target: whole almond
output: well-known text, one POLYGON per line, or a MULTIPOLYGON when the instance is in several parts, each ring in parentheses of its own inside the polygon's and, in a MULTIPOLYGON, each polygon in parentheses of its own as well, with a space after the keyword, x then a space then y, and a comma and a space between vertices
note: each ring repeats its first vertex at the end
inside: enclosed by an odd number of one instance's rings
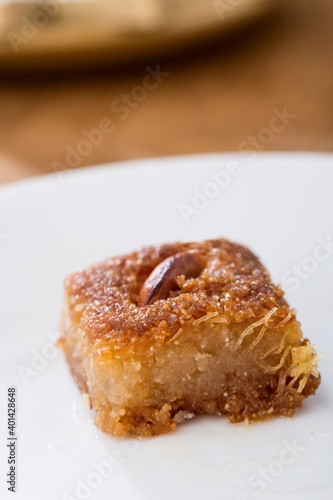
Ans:
POLYGON ((166 299, 171 291, 177 289, 177 278, 183 275, 186 279, 198 277, 202 270, 203 265, 200 259, 195 253, 185 252, 181 252, 169 257, 161 262, 152 272, 146 280, 140 291, 138 299, 138 305, 143 306, 150 305, 157 300, 166 299))

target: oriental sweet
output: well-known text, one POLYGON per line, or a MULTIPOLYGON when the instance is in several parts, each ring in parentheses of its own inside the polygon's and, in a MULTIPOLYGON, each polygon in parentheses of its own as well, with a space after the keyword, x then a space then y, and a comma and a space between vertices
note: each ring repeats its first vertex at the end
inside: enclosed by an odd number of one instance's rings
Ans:
POLYGON ((68 277, 65 282, 65 297, 60 344, 64 350, 73 375, 82 392, 89 395, 90 403, 95 412, 95 423, 102 430, 113 435, 130 435, 146 436, 157 435, 174 430, 179 423, 201 413, 228 415, 232 422, 263 420, 276 415, 292 416, 296 408, 301 406, 304 398, 314 393, 321 380, 317 369, 318 357, 312 345, 303 336, 295 310, 290 308, 280 287, 273 284, 268 273, 256 256, 244 247, 223 239, 200 242, 169 244, 147 247, 127 255, 114 257, 68 277))

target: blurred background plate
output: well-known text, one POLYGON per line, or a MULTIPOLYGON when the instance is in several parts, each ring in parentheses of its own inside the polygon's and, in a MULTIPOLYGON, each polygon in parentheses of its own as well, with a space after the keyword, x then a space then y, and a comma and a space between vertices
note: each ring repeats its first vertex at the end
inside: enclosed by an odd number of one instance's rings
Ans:
POLYGON ((286 0, 109 0, 71 1, 67 2, 55 0, 12 2, 0 0, 0 65, 4 68, 22 68, 45 67, 52 68, 63 65, 75 66, 106 60, 112 63, 118 63, 148 55, 165 53, 217 35, 243 26, 247 23, 281 6, 286 0))

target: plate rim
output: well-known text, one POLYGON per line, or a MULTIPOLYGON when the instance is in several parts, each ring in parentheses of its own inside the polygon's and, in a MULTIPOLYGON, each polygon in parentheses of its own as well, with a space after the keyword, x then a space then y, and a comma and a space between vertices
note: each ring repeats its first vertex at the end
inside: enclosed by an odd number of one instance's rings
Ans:
MULTIPOLYGON (((242 153, 235 151, 215 152, 159 156, 155 156, 126 160, 116 161, 112 161, 75 168, 73 169, 69 168, 64 171, 63 175, 67 177, 69 181, 75 177, 88 178, 92 176, 96 177, 104 173, 109 169, 113 172, 117 173, 139 168, 144 169, 152 169, 155 162, 162 163, 164 167, 170 168, 183 167, 186 162, 192 159, 202 159, 212 160, 216 158, 238 157, 241 162, 247 162, 249 166, 262 158, 270 159, 270 157, 279 158, 284 158, 289 157, 302 159, 307 158, 315 158, 324 161, 332 160, 332 168, 333 166, 333 152, 301 151, 276 151, 256 152, 255 158, 246 158, 246 152, 242 153)), ((60 175, 54 171, 46 174, 39 175, 0 185, 0 201, 7 196, 14 195, 18 192, 35 188, 39 189, 47 186, 49 182, 54 180, 60 175)), ((322 165, 315 165, 318 168, 322 165)), ((267 169, 271 166, 267 164, 267 169)))

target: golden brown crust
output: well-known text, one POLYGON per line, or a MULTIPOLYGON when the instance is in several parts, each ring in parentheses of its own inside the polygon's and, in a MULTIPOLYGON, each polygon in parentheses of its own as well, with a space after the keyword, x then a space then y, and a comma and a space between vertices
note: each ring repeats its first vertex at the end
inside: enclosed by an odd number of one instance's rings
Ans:
POLYGON ((283 293, 279 286, 272 284, 269 275, 257 258, 246 248, 223 239, 218 239, 195 243, 178 243, 144 248, 128 255, 112 258, 68 277, 65 284, 69 300, 71 322, 87 331, 91 339, 106 338, 120 344, 127 343, 139 336, 149 337, 153 329, 154 335, 173 336, 181 326, 180 320, 190 315, 195 320, 213 311, 226 315, 230 323, 240 323, 264 314, 277 305, 281 311, 281 316, 278 311, 274 316, 276 323, 285 316, 288 307, 283 297, 283 293), (206 265, 199 277, 187 280, 178 280, 179 289, 171 293, 169 298, 158 301, 145 307, 138 307, 138 298, 142 285, 155 267, 168 257, 188 250, 199 252, 206 260, 206 265))

